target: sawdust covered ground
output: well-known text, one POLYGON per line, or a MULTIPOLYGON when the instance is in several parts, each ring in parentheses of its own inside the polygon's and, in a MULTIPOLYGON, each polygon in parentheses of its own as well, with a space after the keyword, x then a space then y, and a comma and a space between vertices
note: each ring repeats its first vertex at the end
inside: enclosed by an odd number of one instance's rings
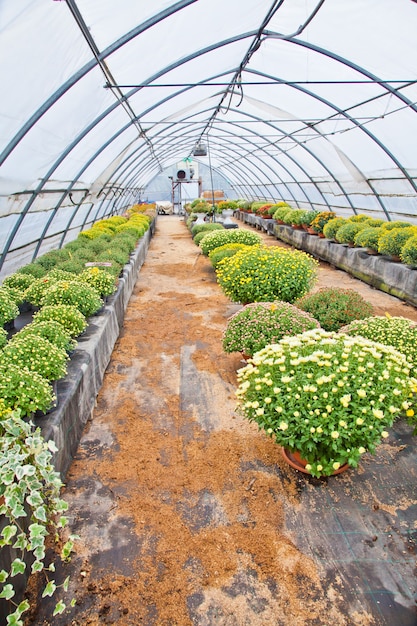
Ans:
MULTIPOLYGON (((199 254, 183 221, 175 216, 159 217, 156 232, 127 310, 124 327, 113 353, 95 409, 67 478, 66 498, 70 503, 71 528, 81 536, 71 566, 71 592, 77 600, 76 607, 62 616, 50 618, 50 605, 46 601, 28 623, 59 626, 111 624, 157 626, 309 626, 329 624, 340 626, 376 624, 364 607, 348 607, 339 588, 325 581, 317 564, 293 544, 285 526, 285 509, 296 510, 300 503, 300 477, 282 461, 275 444, 235 414, 236 370, 242 365, 239 355, 225 355, 220 342, 227 318, 239 308, 222 294, 208 259, 199 254)), ((341 285, 358 289, 375 307, 376 314, 403 315, 417 320, 416 310, 340 272, 322 264, 318 286, 341 285)), ((264 236, 268 245, 280 245, 274 239, 264 236)))

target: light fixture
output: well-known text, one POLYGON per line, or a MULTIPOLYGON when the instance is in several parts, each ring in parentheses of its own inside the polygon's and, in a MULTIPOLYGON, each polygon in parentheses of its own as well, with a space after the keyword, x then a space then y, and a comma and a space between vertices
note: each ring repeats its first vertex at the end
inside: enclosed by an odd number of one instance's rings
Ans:
POLYGON ((193 156, 198 157, 207 156, 207 150, 205 145, 200 142, 198 143, 197 143, 193 151, 193 156))

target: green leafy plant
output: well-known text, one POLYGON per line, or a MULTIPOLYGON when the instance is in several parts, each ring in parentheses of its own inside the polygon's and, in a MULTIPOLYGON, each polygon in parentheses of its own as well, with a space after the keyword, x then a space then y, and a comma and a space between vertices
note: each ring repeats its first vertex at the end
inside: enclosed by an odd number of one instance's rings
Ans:
POLYGON ((52 320, 47 321, 34 321, 22 328, 14 337, 17 338, 26 337, 30 335, 40 337, 47 340, 62 350, 69 352, 73 351, 77 344, 76 340, 72 339, 70 335, 60 323, 52 320))
POLYGON ((221 230, 223 229, 223 225, 219 223, 215 222, 210 223, 198 224, 191 227, 191 234, 193 238, 200 233, 207 233, 216 230, 221 230))
POLYGON ((56 305, 43 306, 42 309, 35 313, 33 319, 33 323, 52 320, 60 323, 69 334, 74 338, 80 335, 84 331, 87 326, 87 323, 85 317, 75 306, 60 304, 56 305))
POLYGON ((11 321, 15 319, 19 314, 19 309, 16 303, 12 298, 10 293, 7 287, 0 287, 0 327, 3 327, 6 323, 11 321))
POLYGON ((274 206, 278 206, 276 210, 273 214, 274 219, 280 222, 284 222, 285 217, 288 212, 293 210, 293 208, 287 204, 286 203, 282 203, 282 204, 278 203, 278 204, 274 206))
POLYGON ((403 262, 404 263, 413 267, 414 269, 417 265, 417 235, 414 235, 406 241, 401 249, 400 257, 403 262))
POLYGON ((2 349, 7 343, 8 337, 8 333, 2 328, 0 328, 0 349, 2 349))
POLYGON ((316 279, 317 261, 307 253, 278 246, 252 246, 247 250, 243 250, 230 257, 219 262, 216 268, 216 273, 219 284, 223 291, 232 301, 247 304, 253 302, 267 302, 278 300, 292 302, 309 291, 316 279))
POLYGON ((385 222, 380 226, 385 230, 390 230, 398 228, 407 228, 411 226, 413 226, 414 225, 410 223, 405 221, 395 220, 393 221, 385 222))
POLYGON ((403 227, 390 229, 382 233, 378 241, 378 252, 381 254, 399 256, 401 255, 402 249, 408 239, 417 234, 417 226, 403 227))
POLYGON ((244 249, 248 249, 249 246, 244 245, 246 244, 234 243, 230 243, 216 248, 209 253, 209 258, 214 268, 216 268, 218 264, 222 259, 227 258, 233 256, 237 252, 244 249))
MULTIPOLYGON (((16 574, 42 573, 46 581, 43 590, 42 597, 52 596, 58 587, 53 575, 54 565, 46 565, 46 538, 52 537, 56 545, 61 542, 60 559, 62 563, 69 560, 76 539, 75 535, 63 536, 69 520, 65 515, 69 505, 61 497, 62 482, 52 463, 52 454, 58 450, 53 442, 44 440, 39 428, 35 428, 33 422, 22 419, 20 411, 6 412, 3 406, 0 410, 0 440, 1 452, 0 475, 0 513, 6 521, 1 534, 0 546, 3 550, 7 545, 12 554, 9 569, 0 571, 0 598, 8 600, 12 607, 7 618, 8 625, 23 626, 22 615, 31 608, 27 599, 15 601, 16 594, 14 583, 16 574)), ((65 611, 66 604, 61 600, 56 604, 54 616, 65 611)), ((68 591, 69 579, 67 577, 62 585, 64 591, 68 591)))
POLYGON ((335 235, 335 239, 340 243, 345 244, 354 244, 356 234, 362 230, 366 228, 366 222, 360 221, 356 221, 356 222, 348 220, 346 223, 341 225, 338 229, 335 235))
POLYGON ((102 268, 95 266, 86 268, 79 276, 78 280, 85 283, 91 287, 102 297, 110 296, 116 289, 116 282, 113 275, 102 268))
POLYGON ((275 343, 284 337, 302 333, 308 330, 319 327, 319 323, 309 314, 286 302, 278 301, 274 302, 260 302, 248 304, 228 319, 226 328, 223 335, 223 349, 227 352, 240 352, 249 357, 269 344, 275 343))
POLYGON ((325 211, 319 213, 313 220, 310 225, 312 229, 319 233, 323 233, 323 229, 326 223, 338 216, 335 213, 330 211, 325 211))
POLYGON ((262 238, 259 234, 246 229, 237 228, 239 229, 224 229, 217 231, 208 233, 200 242, 200 247, 204 255, 208 256, 211 251, 222 245, 230 243, 240 243, 251 246, 262 243, 262 238))
POLYGON ((387 430, 399 414, 412 408, 412 395, 417 387, 417 380, 411 377, 410 366, 404 355, 394 349, 361 337, 327 332, 321 329, 314 329, 293 337, 287 337, 255 353, 248 365, 238 371, 238 409, 245 418, 256 423, 281 446, 293 452, 298 451, 307 462, 306 470, 316 477, 330 475, 346 463, 355 468, 364 452, 374 453, 379 442, 388 436, 387 430))
POLYGON ((75 306, 85 317, 89 317, 98 311, 102 307, 103 302, 98 293, 93 287, 74 280, 75 281, 59 281, 51 285, 45 294, 42 305, 65 304, 75 306))
POLYGON ((369 228, 367 224, 366 227, 355 235, 354 242, 356 246, 360 247, 364 247, 372 251, 378 251, 378 245, 379 238, 383 232, 380 227, 370 227, 369 228))
POLYGON ((335 288, 323 288, 314 293, 308 294, 296 301, 295 305, 301 309, 311 314, 314 318, 318 320, 322 328, 327 331, 336 331, 342 326, 353 320, 369 317, 373 314, 373 307, 357 292, 353 290, 334 287, 335 288))
POLYGON ((291 224, 297 225, 301 224, 301 219, 305 212, 299 209, 294 208, 289 211, 283 213, 283 217, 281 218, 284 223, 288 225, 293 225, 291 224))
POLYGON ((8 362, 21 368, 25 367, 31 371, 37 373, 47 380, 57 380, 66 376, 68 355, 65 350, 56 346, 46 339, 38 335, 18 333, 8 342, 0 355, 0 363, 7 366, 8 362))
POLYGON ((32 275, 28 274, 20 273, 16 272, 16 273, 10 275, 5 278, 2 284, 9 289, 13 289, 16 294, 15 301, 18 303, 23 301, 25 296, 24 295, 26 290, 35 279, 32 275))
POLYGON ((301 217, 300 222, 301 225, 306 226, 310 226, 312 221, 316 218, 319 213, 319 211, 315 210, 306 210, 301 217))
POLYGON ((5 363, 0 358, 0 398, 7 409, 14 410, 19 409, 23 417, 31 415, 37 411, 44 412, 48 411, 53 405, 55 399, 51 384, 41 376, 25 367, 20 367, 9 362, 5 363))
POLYGON ((331 240, 336 240, 336 235, 338 231, 343 225, 347 223, 347 219, 340 217, 335 217, 327 222, 323 227, 323 233, 325 237, 331 240))
POLYGON ((42 277, 34 280, 25 292, 25 299, 33 305, 33 306, 40 307, 42 306, 44 301, 45 295, 50 287, 57 282, 57 279, 50 275, 49 272, 42 277))
POLYGON ((369 216, 365 214, 355 214, 348 218, 349 223, 350 222, 357 223, 365 222, 368 222, 369 218, 369 216))

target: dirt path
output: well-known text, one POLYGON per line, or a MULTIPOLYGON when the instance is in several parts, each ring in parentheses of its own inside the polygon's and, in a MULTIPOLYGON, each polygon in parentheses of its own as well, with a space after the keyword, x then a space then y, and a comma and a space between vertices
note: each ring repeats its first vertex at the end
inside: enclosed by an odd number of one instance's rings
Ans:
MULTIPOLYGON (((29 624, 58 626, 112 624, 127 626, 309 626, 331 624, 335 626, 379 626, 364 605, 352 603, 347 609, 341 586, 326 579, 321 568, 309 555, 298 550, 285 526, 285 510, 300 510, 302 478, 282 461, 276 446, 255 428, 235 415, 236 369, 242 365, 239 355, 225 355, 220 342, 227 318, 239 307, 223 296, 208 259, 200 255, 182 220, 174 216, 161 217, 127 311, 123 331, 117 343, 94 412, 68 476, 65 497, 70 502, 71 528, 81 536, 71 565, 72 589, 78 605, 63 617, 49 618, 47 601, 29 624)), ((378 307, 376 312, 417 318, 414 309, 324 265, 320 269, 320 285, 340 285, 355 288, 378 307)), ((278 242, 264 236, 269 245, 278 242)))

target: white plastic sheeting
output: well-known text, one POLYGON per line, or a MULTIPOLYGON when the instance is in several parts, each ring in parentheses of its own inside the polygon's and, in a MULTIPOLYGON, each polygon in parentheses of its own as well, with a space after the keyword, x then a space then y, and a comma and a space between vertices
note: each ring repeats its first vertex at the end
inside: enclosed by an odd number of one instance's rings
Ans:
POLYGON ((191 155, 199 140, 209 146, 209 155, 199 159, 228 180, 235 197, 285 199, 295 206, 332 209, 341 214, 367 212, 390 219, 404 218, 417 223, 417 169, 415 144, 417 133, 417 3, 413 0, 185 0, 179 2, 119 0, 2 0, 0 7, 0 65, 2 92, 0 103, 0 270, 2 276, 52 247, 62 245, 89 224, 145 197, 147 187, 157 176, 191 155))

